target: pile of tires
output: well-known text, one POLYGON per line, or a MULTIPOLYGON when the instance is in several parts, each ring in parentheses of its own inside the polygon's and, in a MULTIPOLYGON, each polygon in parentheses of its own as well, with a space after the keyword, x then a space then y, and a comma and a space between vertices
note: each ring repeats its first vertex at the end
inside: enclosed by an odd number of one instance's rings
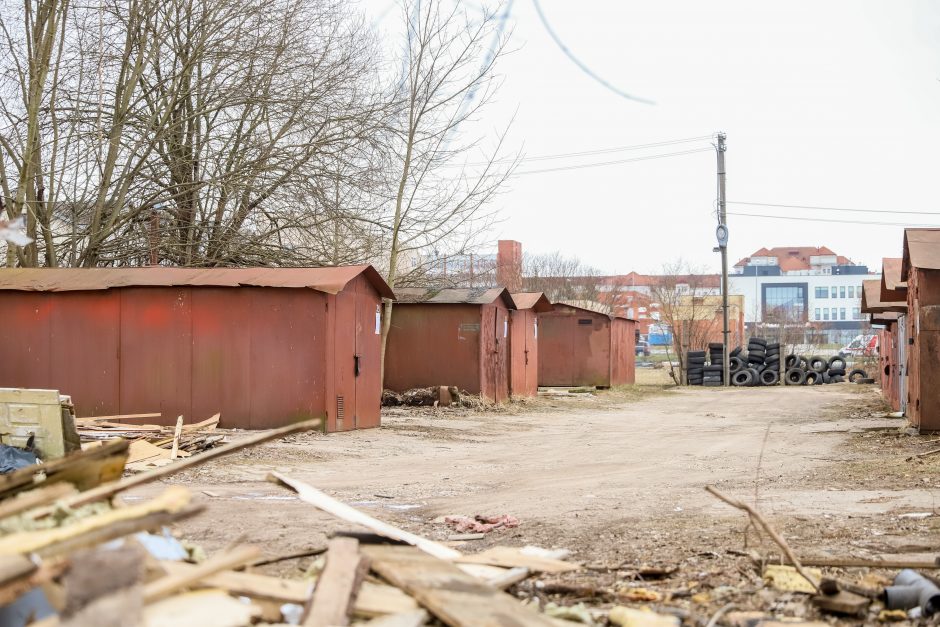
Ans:
POLYGON ((706 363, 706 351, 689 351, 686 355, 686 363, 687 381, 689 385, 696 385, 700 386, 704 384, 704 370, 706 363))
POLYGON ((731 384, 737 386, 771 386, 779 384, 780 344, 769 342, 765 338, 751 337, 748 342, 746 355, 739 346, 732 353, 732 357, 729 362, 729 370, 731 374, 731 384))
POLYGON ((817 385, 841 383, 846 381, 855 382, 861 379, 868 380, 868 375, 864 370, 855 369, 846 374, 847 364, 845 358, 837 355, 829 358, 818 356, 807 356, 791 354, 785 358, 784 364, 785 368, 784 381, 785 385, 817 385))

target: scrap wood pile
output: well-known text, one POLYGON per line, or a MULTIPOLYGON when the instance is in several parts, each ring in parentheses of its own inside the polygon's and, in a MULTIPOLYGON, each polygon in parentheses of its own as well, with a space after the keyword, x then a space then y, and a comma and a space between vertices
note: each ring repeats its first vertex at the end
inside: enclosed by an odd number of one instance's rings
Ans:
POLYGON ((191 424, 183 424, 183 418, 179 416, 175 428, 153 424, 135 424, 127 421, 160 418, 160 413, 76 418, 75 425, 82 442, 82 448, 86 449, 116 438, 121 438, 130 442, 126 471, 141 471, 171 463, 177 460, 225 443, 226 436, 218 430, 220 414, 216 414, 206 420, 191 424))

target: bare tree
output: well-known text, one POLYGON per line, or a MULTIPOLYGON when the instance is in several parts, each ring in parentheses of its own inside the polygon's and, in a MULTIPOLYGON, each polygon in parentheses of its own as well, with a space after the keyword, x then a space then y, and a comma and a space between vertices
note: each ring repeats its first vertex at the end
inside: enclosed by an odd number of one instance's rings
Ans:
POLYGON ((525 291, 533 291, 544 292, 552 302, 566 301, 571 302, 576 301, 596 303, 609 310, 609 301, 604 295, 603 291, 607 285, 599 270, 585 263, 577 257, 565 255, 558 251, 537 255, 525 255, 523 261, 523 283, 525 291))
MULTIPOLYGON (((393 288, 409 278, 402 259, 411 257, 411 268, 420 267, 420 252, 434 250, 441 254, 460 253, 470 248, 494 219, 490 204, 504 184, 515 164, 515 159, 499 160, 505 132, 496 138, 492 148, 484 152, 480 147, 483 137, 467 137, 465 129, 473 123, 476 114, 489 103, 497 87, 495 68, 503 53, 506 39, 500 35, 498 14, 485 8, 482 15, 471 13, 463 3, 450 4, 437 0, 405 0, 402 7, 406 36, 402 62, 403 74, 395 91, 399 109, 389 124, 389 144, 386 167, 392 174, 387 212, 372 221, 387 233, 386 280, 393 288), (479 163, 467 162, 475 157, 479 163)), ((389 301, 385 302, 382 332, 382 362, 394 305, 389 301)))
POLYGON ((679 384, 686 367, 686 352, 692 350, 704 350, 715 332, 715 300, 708 297, 718 294, 719 290, 712 286, 710 277, 699 268, 692 266, 687 262, 680 259, 663 265, 660 275, 652 275, 653 283, 650 287, 651 306, 656 305, 660 312, 660 322, 672 331, 672 350, 676 353, 680 375, 672 369, 671 376, 679 384))

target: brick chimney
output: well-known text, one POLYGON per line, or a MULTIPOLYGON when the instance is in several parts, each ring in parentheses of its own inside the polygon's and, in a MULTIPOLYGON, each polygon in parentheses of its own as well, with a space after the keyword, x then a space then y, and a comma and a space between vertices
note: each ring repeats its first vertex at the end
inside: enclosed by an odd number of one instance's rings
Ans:
POLYGON ((507 288, 511 292, 518 292, 522 290, 522 242, 511 240, 498 240, 498 246, 496 276, 497 284, 507 288))

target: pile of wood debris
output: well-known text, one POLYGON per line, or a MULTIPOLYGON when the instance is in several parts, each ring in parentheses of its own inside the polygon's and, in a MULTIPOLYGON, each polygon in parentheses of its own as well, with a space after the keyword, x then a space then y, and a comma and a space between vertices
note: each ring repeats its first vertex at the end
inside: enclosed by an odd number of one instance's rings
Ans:
POLYGON ((179 458, 185 458, 195 453, 223 444, 227 436, 218 429, 221 414, 216 414, 206 420, 191 424, 183 424, 182 415, 178 418, 175 428, 152 424, 133 424, 126 421, 160 418, 160 413, 128 415, 91 417, 75 419, 75 425, 82 442, 82 448, 86 450, 110 440, 121 438, 129 442, 129 452, 126 462, 126 470, 136 472, 168 464, 179 458))
MULTIPOLYGON (((132 447, 139 441, 158 448, 166 433, 151 432, 132 441, 116 437, 58 459, 0 476, 0 625, 123 625, 224 627, 259 624, 420 626, 425 624, 546 626, 559 621, 503 591, 535 573, 564 573, 580 567, 563 559, 566 553, 496 546, 475 555, 465 555, 453 548, 389 525, 326 495, 310 485, 274 472, 268 479, 294 492, 297 498, 354 526, 355 530, 335 535, 330 541, 315 579, 285 579, 252 572, 255 567, 278 560, 266 559, 258 547, 235 545, 199 561, 186 551, 173 556, 152 546, 165 539, 182 547, 172 536, 152 534, 175 522, 198 515, 205 507, 193 504, 190 490, 173 484, 153 499, 125 501, 120 496, 131 489, 257 444, 320 427, 319 419, 239 438, 193 456, 134 474, 124 474, 132 447)), ((83 434, 122 429, 104 421, 79 425, 83 434)), ((174 440, 180 450, 186 440, 177 428, 174 440)), ((209 425, 184 433, 195 440, 209 425)), ((128 438, 140 431, 126 430, 128 438)))

